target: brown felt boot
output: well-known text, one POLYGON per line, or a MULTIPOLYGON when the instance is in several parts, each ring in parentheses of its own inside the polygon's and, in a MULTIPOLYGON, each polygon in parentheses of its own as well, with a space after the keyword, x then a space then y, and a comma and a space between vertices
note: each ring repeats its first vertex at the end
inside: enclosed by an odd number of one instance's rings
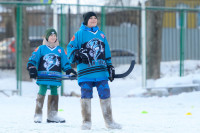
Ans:
POLYGON ((37 123, 41 123, 42 121, 42 113, 43 105, 45 97, 45 96, 39 94, 37 95, 36 104, 35 113, 34 118, 34 122, 37 123))
POLYGON ((82 111, 81 109, 82 116, 82 120, 83 118, 81 129, 84 130, 90 130, 91 128, 91 99, 81 99, 81 107, 82 111))
POLYGON ((59 96, 57 95, 49 95, 48 98, 48 107, 47 118, 47 122, 50 123, 65 123, 65 119, 62 118, 57 116, 58 110, 58 102, 59 96))
POLYGON ((114 122, 112 115, 111 103, 111 99, 109 98, 107 99, 100 99, 100 102, 103 115, 106 127, 110 129, 121 129, 121 125, 117 123, 114 122))

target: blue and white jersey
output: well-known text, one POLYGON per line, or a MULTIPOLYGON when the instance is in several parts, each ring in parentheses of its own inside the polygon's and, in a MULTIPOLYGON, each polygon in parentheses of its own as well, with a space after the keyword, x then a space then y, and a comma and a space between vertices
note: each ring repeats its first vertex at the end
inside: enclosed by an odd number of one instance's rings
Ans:
MULTIPOLYGON (((59 75, 61 74, 61 70, 65 71, 72 68, 71 67, 70 64, 67 58, 67 54, 65 50, 62 47, 58 46, 51 48, 49 46, 45 45, 40 45, 42 46, 37 47, 29 59, 28 63, 27 64, 27 68, 30 64, 36 67, 38 71, 38 75, 41 74, 48 74, 59 75)), ((59 86, 61 85, 61 81, 59 80, 55 80, 55 78, 50 77, 46 77, 44 78, 38 77, 36 83, 39 85, 50 85, 59 86)))
POLYGON ((89 63, 90 64, 85 64, 81 62, 77 61, 76 60, 77 65, 78 77, 78 82, 93 81, 109 80, 108 79, 109 75, 107 70, 107 66, 112 64, 111 59, 111 55, 109 45, 106 38, 105 34, 101 31, 99 29, 96 25, 96 27, 89 28, 82 24, 79 31, 75 33, 75 34, 72 38, 67 47, 68 58, 71 63, 75 63, 74 60, 75 51, 81 49, 87 49, 88 53, 87 56, 89 63))

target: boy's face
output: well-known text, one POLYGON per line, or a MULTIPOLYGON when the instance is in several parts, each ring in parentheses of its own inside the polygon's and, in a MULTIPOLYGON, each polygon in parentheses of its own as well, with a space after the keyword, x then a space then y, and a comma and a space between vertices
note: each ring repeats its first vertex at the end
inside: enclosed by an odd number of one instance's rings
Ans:
POLYGON ((53 43, 55 42, 57 38, 55 34, 51 34, 48 39, 48 42, 53 43))
POLYGON ((95 16, 91 16, 88 21, 87 27, 91 28, 89 27, 95 27, 97 24, 97 18, 95 16))

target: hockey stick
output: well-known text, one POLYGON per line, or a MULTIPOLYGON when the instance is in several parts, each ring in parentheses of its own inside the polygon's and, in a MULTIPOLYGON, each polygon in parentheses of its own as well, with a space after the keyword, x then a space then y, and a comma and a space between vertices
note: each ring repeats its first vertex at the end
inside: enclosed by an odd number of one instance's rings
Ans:
POLYGON ((38 74, 38 78, 44 79, 45 78, 51 78, 57 80, 76 80, 77 78, 77 76, 75 75, 65 75, 51 74, 38 74))
MULTIPOLYGON (((77 78, 77 76, 75 75, 63 75, 49 74, 38 74, 38 78, 43 78, 41 79, 46 78, 50 78, 58 80, 76 80, 77 78)), ((125 72, 121 74, 115 74, 115 78, 123 78, 127 76, 131 73, 133 69, 135 64, 135 60, 133 60, 132 59, 131 64, 128 70, 125 72)))
POLYGON ((132 59, 131 64, 128 70, 125 72, 121 74, 115 74, 115 78, 123 78, 127 76, 131 73, 133 69, 135 64, 135 60, 133 60, 132 59))

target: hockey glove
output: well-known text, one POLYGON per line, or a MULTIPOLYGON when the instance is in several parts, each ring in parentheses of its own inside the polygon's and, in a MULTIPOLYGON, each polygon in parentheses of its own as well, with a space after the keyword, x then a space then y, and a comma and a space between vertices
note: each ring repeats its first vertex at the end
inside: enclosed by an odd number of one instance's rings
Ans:
POLYGON ((88 56, 89 54, 88 55, 89 51, 88 49, 84 49, 82 48, 78 51, 80 52, 80 56, 82 60, 82 63, 87 64, 89 64, 89 58, 88 56))
POLYGON ((74 56, 75 60, 78 60, 81 64, 81 62, 85 64, 89 64, 89 63, 88 59, 89 61, 88 54, 88 49, 85 49, 81 48, 81 49, 76 51, 75 54, 75 58, 74 56))
POLYGON ((107 67, 109 74, 109 80, 112 82, 114 80, 115 74, 115 68, 111 65, 107 67))
POLYGON ((75 75, 73 76, 77 76, 77 72, 75 70, 71 69, 70 69, 66 71, 66 75, 70 75, 71 73, 75 75))
POLYGON ((37 75, 37 70, 35 66, 31 66, 28 68, 29 72, 30 78, 32 78, 36 79, 37 75))

